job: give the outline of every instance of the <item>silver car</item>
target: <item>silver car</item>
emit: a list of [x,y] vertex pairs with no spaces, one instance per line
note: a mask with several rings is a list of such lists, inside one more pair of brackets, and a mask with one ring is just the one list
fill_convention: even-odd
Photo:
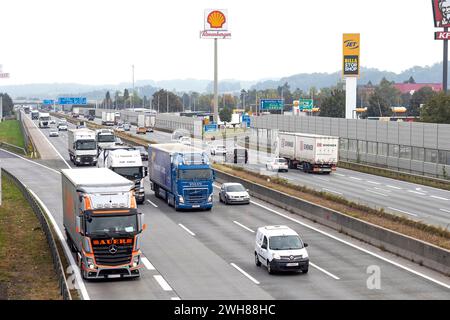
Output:
[[219,201],[228,204],[238,203],[243,204],[250,204],[250,196],[247,189],[246,189],[239,183],[224,183],[221,187],[219,194]]

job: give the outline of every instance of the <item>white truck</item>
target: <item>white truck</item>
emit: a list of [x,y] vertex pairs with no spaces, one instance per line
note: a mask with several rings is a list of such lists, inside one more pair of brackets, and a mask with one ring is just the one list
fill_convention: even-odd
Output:
[[143,114],[139,114],[137,120],[137,131],[135,132],[140,133],[153,132],[153,129],[155,125],[156,117],[153,115]]
[[113,126],[116,122],[115,116],[115,112],[102,111],[102,125]]
[[97,146],[95,132],[85,128],[80,129],[72,129],[68,130],[68,148],[70,159],[76,166],[81,165],[91,165],[95,166],[97,163]]
[[74,118],[78,118],[80,114],[80,108],[78,107],[73,107],[72,110],[72,117]]
[[310,134],[284,132],[280,132],[278,137],[279,149],[279,156],[286,159],[291,169],[301,169],[305,172],[324,173],[328,174],[331,172],[336,170],[336,166],[338,159],[339,137]]
[[147,174],[147,167],[143,166],[140,151],[132,147],[123,147],[117,146],[115,147],[102,149],[98,157],[98,162],[97,166],[101,168],[107,168],[111,170],[133,182],[134,185],[135,197],[138,204],[142,204],[145,200],[144,179]]
[[38,121],[39,128],[49,128],[50,120],[50,114],[48,113],[39,112]]
[[96,137],[97,145],[98,149],[106,148],[110,148],[114,146],[116,141],[116,138],[112,129],[99,129],[97,130],[96,131]]
[[147,227],[143,222],[143,215],[137,211],[137,205],[133,195],[133,183],[108,169],[102,168],[92,168],[88,169],[65,169],[61,170],[62,183],[63,223],[69,248],[75,253],[82,277],[88,279],[139,277],[142,266],[140,246],[142,233]]

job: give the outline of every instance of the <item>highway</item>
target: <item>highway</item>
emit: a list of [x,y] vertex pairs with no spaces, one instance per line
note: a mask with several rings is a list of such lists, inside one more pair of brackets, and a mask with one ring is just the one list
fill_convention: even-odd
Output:
[[[150,190],[148,179],[145,186],[147,192],[145,205],[139,206],[149,226],[142,240],[142,251],[146,258],[141,280],[91,281],[85,283],[89,299],[308,299],[450,299],[450,279],[440,274],[392,255],[285,211],[256,200],[245,206],[226,206],[216,201],[211,212],[177,212],[155,197]],[[296,230],[309,245],[308,250],[312,264],[308,274],[283,274],[269,275],[264,267],[257,267],[253,260],[254,232],[257,227],[270,224],[284,224]],[[0,151],[0,165],[8,169],[37,194],[55,219],[62,230],[62,212],[60,176],[59,171],[64,163],[62,159],[44,159],[34,162]],[[34,134],[35,138],[51,144],[67,163],[67,135],[63,133],[60,137],[48,138],[48,129],[42,129],[44,135]],[[367,282],[370,275],[367,270],[376,267],[381,271],[381,289],[368,289]]]

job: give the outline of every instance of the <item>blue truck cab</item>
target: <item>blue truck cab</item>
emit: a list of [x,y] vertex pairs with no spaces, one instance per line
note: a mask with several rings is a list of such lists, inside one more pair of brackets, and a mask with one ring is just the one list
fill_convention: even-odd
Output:
[[149,168],[148,172],[152,190],[155,192],[155,196],[166,201],[169,206],[173,206],[176,210],[189,209],[197,209],[210,210],[213,205],[213,187],[214,173],[210,165],[208,154],[201,149],[179,143],[169,143],[165,144],[155,144],[149,145]]

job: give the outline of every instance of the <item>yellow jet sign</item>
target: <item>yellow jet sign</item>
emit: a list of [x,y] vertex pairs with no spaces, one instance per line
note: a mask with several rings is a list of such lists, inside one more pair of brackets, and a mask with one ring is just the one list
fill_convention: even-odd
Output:
[[343,37],[343,77],[354,76],[359,76],[360,72],[360,34],[344,34]]

